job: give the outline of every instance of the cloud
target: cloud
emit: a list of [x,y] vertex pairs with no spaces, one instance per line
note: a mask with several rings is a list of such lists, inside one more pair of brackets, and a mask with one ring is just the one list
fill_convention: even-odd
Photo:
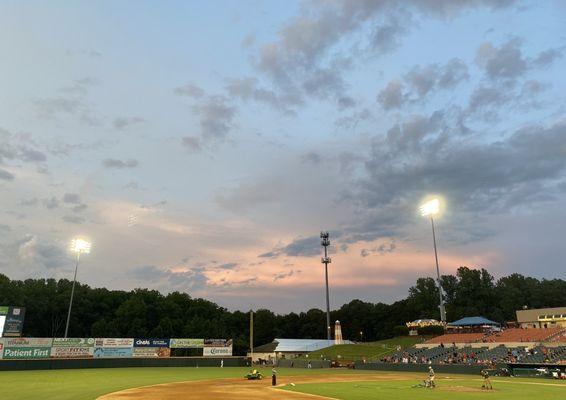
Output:
[[75,193],[65,193],[62,200],[64,201],[62,202],[69,204],[73,204],[77,205],[81,203],[81,200],[80,195],[79,195]]
[[508,81],[512,83],[526,74],[529,69],[547,67],[562,56],[561,50],[557,49],[549,49],[541,52],[534,59],[524,56],[521,48],[522,44],[521,40],[517,38],[513,38],[499,46],[494,45],[492,42],[486,42],[480,45],[477,51],[476,58],[476,63],[483,68],[488,78],[495,81]]
[[388,243],[383,243],[376,247],[369,249],[362,249],[360,252],[361,257],[367,257],[373,254],[375,254],[384,255],[388,253],[392,253],[396,248],[396,244],[392,241]]
[[201,88],[200,87],[193,84],[186,84],[188,85],[181,86],[174,89],[174,93],[181,96],[187,96],[195,99],[199,99],[205,96],[205,91]]
[[294,114],[293,107],[302,104],[302,99],[297,93],[287,92],[278,93],[260,86],[257,78],[243,78],[239,79],[230,79],[224,88],[230,96],[245,101],[253,101],[271,106],[274,109],[284,114],[290,115]]
[[190,152],[196,153],[201,151],[202,150],[201,143],[200,139],[196,137],[188,136],[181,138],[182,145],[187,148]]
[[233,121],[236,111],[235,107],[229,105],[227,99],[222,96],[208,96],[205,101],[198,103],[192,107],[193,113],[199,117],[200,121],[201,135],[204,140],[211,141],[221,141],[225,139],[233,126]]
[[395,79],[389,82],[384,89],[379,92],[377,99],[384,110],[399,109],[407,103],[423,102],[430,95],[440,90],[452,89],[461,82],[469,78],[468,69],[462,60],[454,58],[444,64],[431,64],[424,66],[416,65],[403,76],[403,80]]
[[49,197],[51,198],[46,198],[42,199],[42,204],[48,209],[54,209],[59,207],[59,200],[55,197]]
[[132,159],[125,160],[115,159],[110,158],[103,161],[103,165],[105,168],[114,169],[126,169],[133,168],[137,167],[139,164],[138,160]]
[[321,254],[320,238],[317,236],[310,236],[312,237],[301,238],[297,238],[287,245],[278,247],[272,251],[259,255],[260,258],[276,258],[280,256],[303,257],[309,257]]
[[45,154],[44,153],[37,150],[32,149],[28,148],[23,148],[20,157],[22,161],[31,162],[42,162],[46,160],[47,158]]
[[64,116],[72,116],[78,118],[78,120],[86,125],[93,126],[97,126],[101,123],[100,118],[95,115],[94,111],[87,101],[88,96],[92,87],[99,83],[94,79],[89,77],[73,81],[71,85],[59,89],[58,95],[52,97],[38,98],[32,101],[33,106],[38,116],[44,119],[55,119]]
[[139,124],[144,122],[146,121],[142,118],[138,117],[118,117],[113,120],[113,125],[116,129],[121,130],[133,125]]
[[322,158],[319,153],[312,151],[301,155],[301,162],[307,164],[311,164],[316,165],[321,163],[322,162]]
[[9,181],[13,181],[15,177],[12,173],[4,169],[1,169],[0,167],[0,180]]
[[85,222],[85,219],[82,217],[74,215],[66,215],[62,217],[62,220],[68,223],[75,224],[81,224]]
[[54,269],[62,267],[67,267],[69,264],[69,259],[65,251],[60,247],[41,239],[37,236],[31,235],[25,235],[25,236],[13,244],[19,261],[25,264],[42,267],[48,269]]

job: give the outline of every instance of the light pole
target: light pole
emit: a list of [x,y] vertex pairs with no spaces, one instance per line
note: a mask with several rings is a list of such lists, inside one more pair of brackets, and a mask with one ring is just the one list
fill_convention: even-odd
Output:
[[329,294],[328,271],[328,264],[331,263],[331,259],[332,258],[328,257],[327,248],[330,244],[329,236],[329,232],[325,231],[320,233],[321,240],[321,244],[324,248],[324,257],[320,260],[325,266],[325,271],[326,293],[326,316],[327,336],[327,340],[331,340],[330,310],[329,301]]
[[435,255],[436,269],[437,275],[437,283],[439,292],[440,306],[439,305],[441,320],[444,325],[446,322],[446,313],[443,296],[440,276],[439,267],[437,248],[435,233],[434,215],[438,214],[440,207],[440,202],[438,198],[433,199],[428,201],[421,205],[420,208],[421,215],[425,217],[430,217],[431,224],[432,228],[434,251]]
[[78,238],[72,240],[71,245],[71,250],[76,256],[76,262],[73,282],[70,300],[69,304],[66,324],[64,338],[67,338],[73,301],[76,281],[77,272],[79,264],[81,254],[86,254],[90,253],[91,243],[85,240]]

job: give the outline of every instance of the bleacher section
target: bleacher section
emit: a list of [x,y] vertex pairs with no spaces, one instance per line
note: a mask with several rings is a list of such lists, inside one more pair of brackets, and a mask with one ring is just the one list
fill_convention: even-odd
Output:
[[566,364],[566,345],[557,346],[550,343],[566,343],[566,330],[562,328],[528,329],[511,328],[506,330],[487,333],[449,333],[434,338],[423,344],[390,354],[378,361],[389,363],[422,364],[465,364],[469,365],[480,364],[513,363],[534,364]]
[[494,342],[498,343],[511,342],[542,342],[560,333],[564,329],[560,328],[527,329],[516,328],[512,328],[488,335],[480,341],[485,342]]
[[472,343],[481,341],[481,339],[485,337],[485,333],[479,332],[481,333],[464,333],[446,334],[432,338],[425,343],[434,344],[439,344],[444,343],[442,344],[461,343]]

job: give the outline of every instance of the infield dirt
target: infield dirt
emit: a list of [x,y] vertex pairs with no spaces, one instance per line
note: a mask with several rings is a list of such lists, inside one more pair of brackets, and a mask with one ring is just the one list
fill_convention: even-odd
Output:
[[[129,389],[101,396],[96,400],[153,400],[157,399],[164,400],[238,400],[261,399],[279,400],[284,399],[311,399],[316,398],[331,399],[327,397],[291,392],[275,389],[271,385],[271,380],[269,376],[265,379],[258,381],[250,381],[243,379],[223,379],[200,381],[192,381],[161,384]],[[405,380],[409,379],[422,380],[423,374],[365,374],[331,375],[292,376],[278,377],[278,386],[283,386],[292,383],[323,383],[340,382]]]

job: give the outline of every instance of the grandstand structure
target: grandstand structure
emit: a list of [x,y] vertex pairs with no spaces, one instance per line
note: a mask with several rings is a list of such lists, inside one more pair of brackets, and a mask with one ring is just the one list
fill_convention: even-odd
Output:
[[[452,364],[475,365],[492,365],[504,363],[511,364],[547,364],[566,365],[566,326],[559,323],[549,324],[533,324],[531,320],[524,325],[518,320],[520,328],[501,329],[498,324],[481,317],[468,317],[447,325],[446,333],[407,349],[397,351],[381,358],[378,362],[406,364]],[[556,320],[562,318],[564,309],[528,310],[533,312],[527,315],[526,319],[546,319],[550,316]]]

